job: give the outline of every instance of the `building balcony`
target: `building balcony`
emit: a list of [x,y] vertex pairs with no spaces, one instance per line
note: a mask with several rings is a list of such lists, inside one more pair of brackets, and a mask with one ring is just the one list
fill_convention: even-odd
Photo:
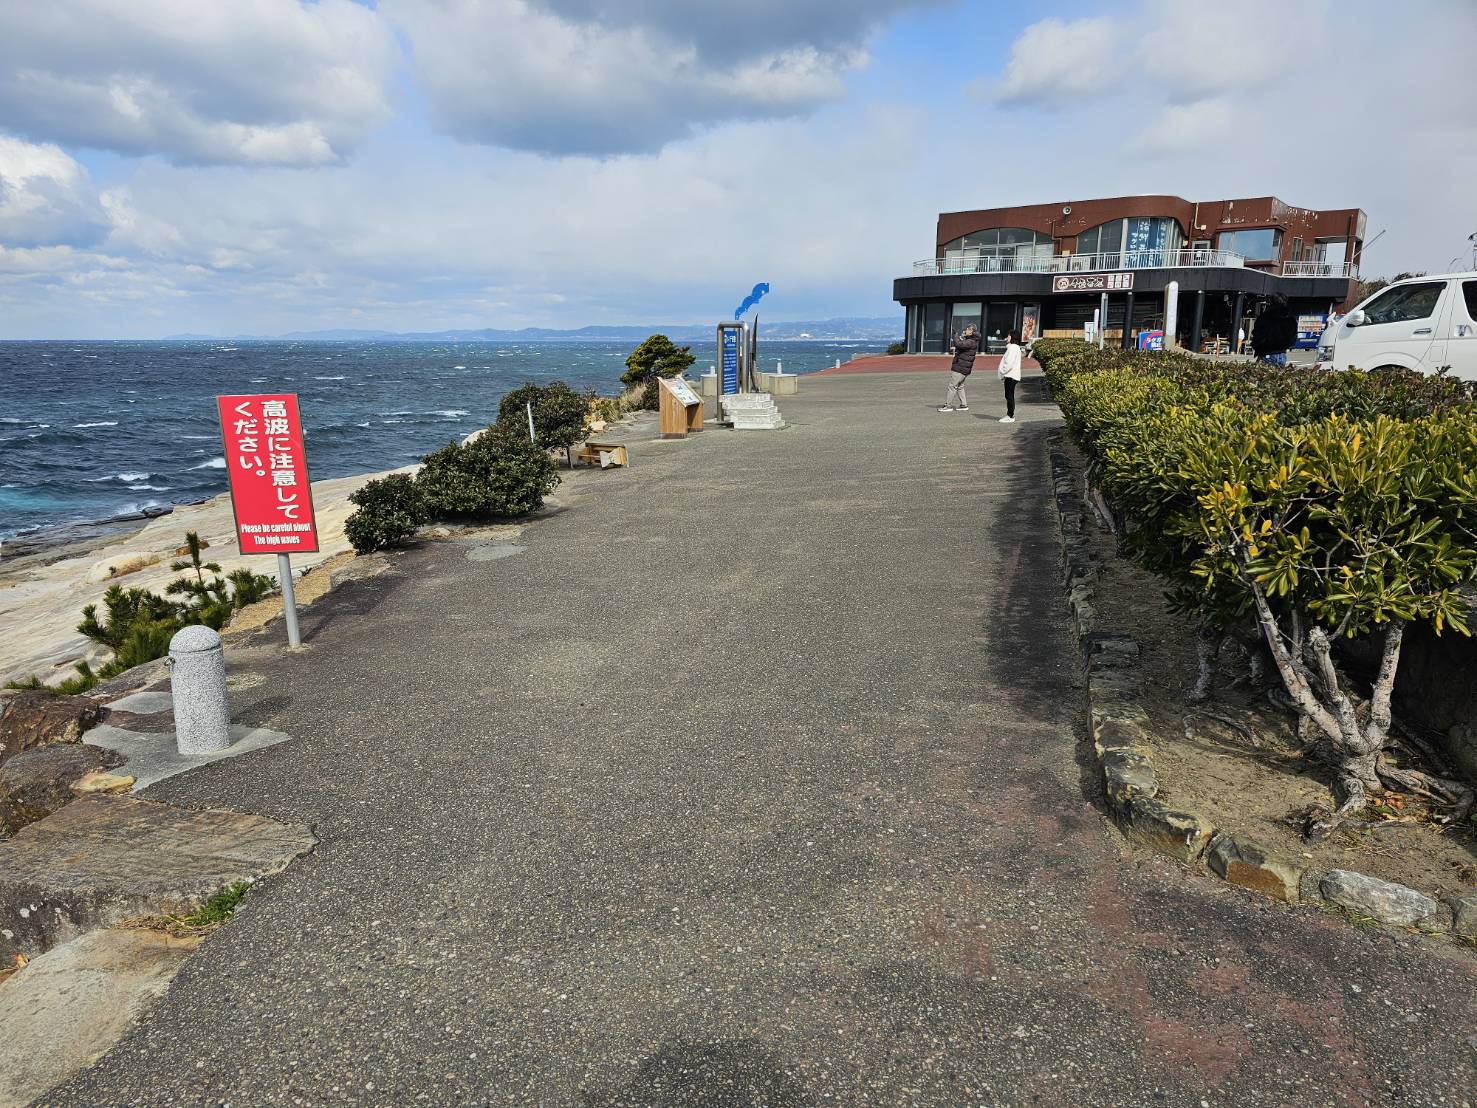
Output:
[[[1233,252],[1202,248],[1173,251],[1159,250],[1041,256],[958,254],[915,261],[911,270],[914,277],[996,273],[1051,273],[1116,271],[1155,268],[1246,268],[1249,262]],[[1358,277],[1357,266],[1352,264],[1299,261],[1278,264],[1250,263],[1254,268],[1288,277]]]

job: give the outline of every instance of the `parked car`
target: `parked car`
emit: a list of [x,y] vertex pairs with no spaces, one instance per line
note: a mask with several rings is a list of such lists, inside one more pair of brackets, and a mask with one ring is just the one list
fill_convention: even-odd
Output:
[[1447,366],[1452,376],[1477,381],[1477,272],[1411,277],[1384,287],[1352,310],[1337,323],[1325,328],[1319,344],[1319,361],[1337,369],[1352,367],[1365,371],[1395,365],[1432,374]]

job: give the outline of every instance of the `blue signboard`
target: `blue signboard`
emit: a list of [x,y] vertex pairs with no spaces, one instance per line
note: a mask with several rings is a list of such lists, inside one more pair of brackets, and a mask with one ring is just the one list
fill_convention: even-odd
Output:
[[725,394],[738,392],[738,329],[725,327],[721,332],[720,362],[721,366],[721,390]]
[[1168,224],[1167,220],[1155,217],[1129,218],[1124,250],[1128,253],[1127,266],[1148,266],[1163,261],[1154,255],[1165,248]]
[[1143,350],[1162,351],[1164,347],[1164,330],[1152,329],[1151,330],[1141,331],[1138,336],[1138,349]]

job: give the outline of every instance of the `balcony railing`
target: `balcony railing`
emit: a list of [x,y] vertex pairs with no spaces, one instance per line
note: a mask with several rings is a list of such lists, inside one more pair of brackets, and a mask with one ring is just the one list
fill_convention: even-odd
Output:
[[[1247,265],[1245,258],[1232,252],[1202,248],[1201,249],[1129,251],[1045,256],[1008,256],[957,254],[913,262],[913,276],[951,275],[992,273],[1049,273],[1114,271],[1143,268],[1199,268],[1204,267],[1241,268]],[[1304,261],[1284,263],[1279,271],[1285,276],[1320,276],[1343,277],[1357,276],[1357,266]]]
[[1316,261],[1283,262],[1281,269],[1282,276],[1291,277],[1324,277],[1349,278],[1358,276],[1358,266],[1352,263],[1328,263]]

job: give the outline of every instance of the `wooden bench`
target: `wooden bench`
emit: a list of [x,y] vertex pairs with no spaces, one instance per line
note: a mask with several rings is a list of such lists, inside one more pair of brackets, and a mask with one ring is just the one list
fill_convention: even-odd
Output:
[[629,465],[628,451],[625,445],[619,443],[587,441],[578,450],[575,457],[582,464],[606,468],[613,466],[625,467]]

